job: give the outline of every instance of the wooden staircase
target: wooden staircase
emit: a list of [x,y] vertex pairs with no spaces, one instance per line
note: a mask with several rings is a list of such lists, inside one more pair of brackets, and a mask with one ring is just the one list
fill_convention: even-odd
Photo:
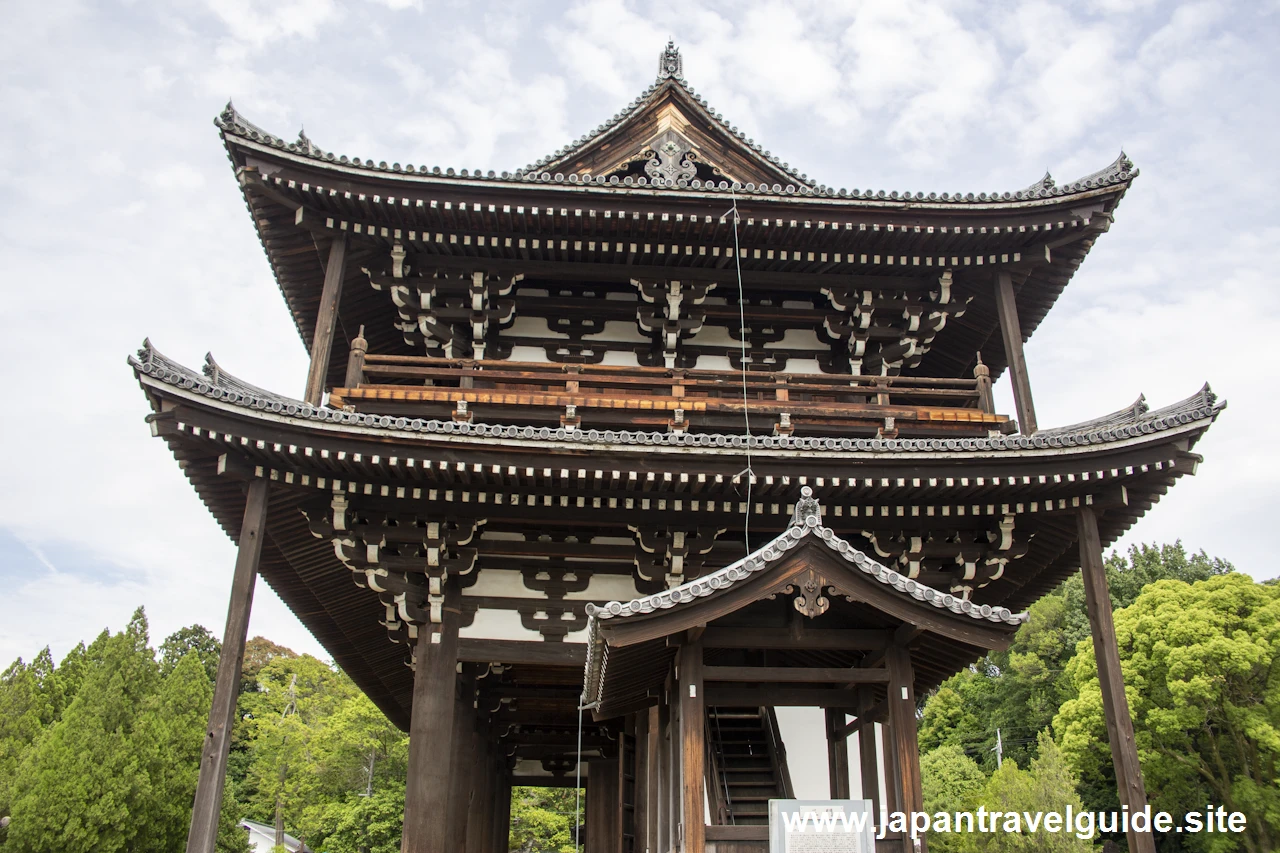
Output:
[[785,753],[773,708],[767,707],[744,708],[715,706],[707,709],[707,742],[710,803],[713,823],[724,825],[768,825],[768,800],[793,798],[793,794]]

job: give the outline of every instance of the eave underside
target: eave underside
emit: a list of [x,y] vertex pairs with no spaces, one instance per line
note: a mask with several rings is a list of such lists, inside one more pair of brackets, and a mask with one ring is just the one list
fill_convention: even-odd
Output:
[[[586,533],[628,537],[630,525],[663,530],[688,523],[724,530],[703,560],[707,570],[726,565],[742,554],[740,456],[704,451],[647,454],[626,448],[591,452],[543,445],[461,444],[444,440],[405,441],[361,431],[308,428],[276,417],[239,413],[151,387],[157,432],[166,439],[199,495],[230,536],[237,537],[244,500],[242,476],[268,476],[275,480],[261,575],[374,702],[398,725],[406,726],[412,680],[404,646],[388,641],[384,610],[373,591],[358,587],[328,541],[315,538],[300,507],[333,490],[285,483],[307,471],[339,480],[369,507],[421,513],[424,517],[485,516],[488,531],[540,529],[562,538]],[[799,485],[813,484],[822,496],[828,526],[853,536],[870,529],[886,534],[931,528],[996,530],[1004,509],[1018,510],[1015,531],[1031,533],[1024,555],[1010,562],[1005,574],[974,591],[974,600],[1020,610],[1055,587],[1078,566],[1072,498],[1096,500],[1104,544],[1115,542],[1180,476],[1192,472],[1198,457],[1188,451],[1208,423],[1112,448],[1065,451],[1035,458],[1013,454],[987,459],[890,454],[854,461],[820,453],[755,455],[752,463],[758,477],[752,500],[764,510],[752,520],[752,530],[770,535],[785,526]],[[395,500],[395,484],[435,488],[434,499]],[[479,565],[519,566],[518,557],[486,558],[482,544]],[[618,509],[593,511],[591,501],[619,497]],[[681,473],[696,479],[701,472],[709,481],[705,489],[681,483]],[[613,479],[617,471],[640,470],[641,479]],[[630,574],[628,556],[607,570]],[[536,497],[536,506],[510,499],[516,494]],[[406,458],[419,460],[411,475],[402,467]],[[560,500],[587,501],[570,512]],[[378,497],[383,484],[392,490],[389,498]],[[657,481],[645,481],[645,470],[657,474]],[[694,498],[704,504],[690,516]],[[832,478],[833,469],[852,476]]]
[[[345,233],[351,246],[329,372],[329,384],[340,384],[351,340],[363,326],[371,353],[418,354],[393,327],[397,317],[386,294],[374,291],[361,267],[387,268],[391,248],[398,242],[417,254],[419,264],[524,276],[522,286],[624,284],[637,277],[716,280],[737,292],[730,256],[711,253],[734,245],[733,228],[724,221],[725,199],[677,193],[385,181],[353,182],[351,176],[232,147],[236,165],[257,164],[241,175],[246,200],[299,334],[309,349],[313,335],[329,241]],[[979,352],[997,377],[1006,365],[990,280],[997,265],[1014,275],[1022,337],[1029,339],[1068,283],[1099,234],[1105,231],[1127,184],[1065,198],[1000,206],[936,208],[918,204],[768,199],[739,200],[741,260],[746,285],[816,297],[823,286],[839,286],[863,275],[935,279],[947,268],[955,269],[955,299],[974,298],[965,314],[952,320],[910,375],[968,378]]]

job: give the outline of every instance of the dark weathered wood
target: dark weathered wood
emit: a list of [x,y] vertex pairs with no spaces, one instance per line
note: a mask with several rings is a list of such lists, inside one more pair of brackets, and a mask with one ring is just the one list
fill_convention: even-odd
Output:
[[888,644],[892,632],[872,629],[837,629],[805,630],[798,639],[788,629],[760,628],[725,628],[709,627],[702,637],[704,648],[746,649],[864,650],[883,650]]
[[888,671],[882,668],[800,667],[708,666],[703,669],[703,680],[710,682],[739,682],[753,684],[780,683],[836,684],[882,683],[888,682]]
[[663,734],[660,708],[654,706],[641,713],[647,716],[647,736],[648,744],[646,755],[648,768],[646,772],[646,797],[647,805],[644,837],[646,841],[641,850],[658,850],[661,828],[662,770],[661,753]]
[[331,243],[310,354],[310,363],[304,400],[314,406],[321,405],[327,375],[345,274],[347,243],[346,234],[336,236]]
[[826,709],[825,715],[828,755],[829,787],[830,797],[834,799],[850,799],[850,771],[847,739],[839,733],[845,722],[845,712]]
[[857,693],[851,689],[828,689],[804,687],[735,687],[711,686],[706,689],[706,703],[715,706],[756,706],[769,705],[782,707],[855,708],[857,704]]
[[411,717],[404,828],[402,838],[402,853],[438,853],[446,848],[450,795],[453,785],[450,772],[453,759],[458,631],[458,594],[455,586],[449,583],[446,587],[446,604],[438,630],[432,632],[427,625],[420,629],[416,649],[416,660]]
[[[923,801],[916,721],[916,709],[913,668],[908,650],[900,645],[890,648],[886,656],[891,676],[887,698],[893,734],[899,791],[899,808],[905,812],[923,812]],[[910,839],[904,839],[903,853],[912,853],[916,850],[928,853],[924,837],[918,839],[920,847],[914,848]]]
[[702,647],[700,640],[682,645],[677,657],[680,711],[682,804],[681,815],[684,842],[683,853],[705,853],[705,722]]
[[[1120,803],[1128,807],[1131,813],[1142,810],[1148,802],[1134,738],[1133,725],[1125,691],[1103,558],[1102,545],[1095,512],[1091,507],[1079,511],[1078,522],[1080,557],[1085,589],[1087,609],[1099,675],[1105,720],[1116,773]],[[1128,839],[1132,853],[1155,853],[1153,834],[1129,832]]]
[[357,335],[351,342],[349,352],[347,368],[344,381],[344,387],[355,388],[364,382],[364,364],[368,348],[368,344],[364,336],[364,329],[362,325]]
[[[879,765],[876,746],[876,729],[874,723],[870,723],[857,732],[859,751],[859,763],[862,797],[872,801],[874,819],[878,821],[881,802]],[[858,709],[859,718],[874,719],[872,708],[873,700],[870,688],[861,688]]]
[[1028,372],[1023,347],[1023,339],[1011,274],[999,270],[995,275],[996,307],[1014,395],[1019,427],[1023,435],[1034,434],[1038,429]]
[[573,667],[581,667],[585,664],[586,646],[580,643],[574,643],[484,639],[476,638],[460,638],[458,646],[458,660],[463,662],[529,665],[545,665]]
[[979,352],[977,364],[974,368],[974,377],[977,384],[978,405],[980,410],[989,414],[995,414],[995,407],[993,393],[993,385],[990,375],[990,368],[983,363]]
[[897,755],[897,743],[893,733],[892,722],[886,721],[880,725],[880,747],[883,758],[884,802],[883,807],[891,813],[900,810],[901,796],[901,785]]
[[621,828],[617,825],[619,792],[618,787],[619,776],[618,759],[599,759],[588,762],[586,792],[584,841],[586,850],[607,852],[616,850]]
[[[865,709],[860,698],[858,704],[858,715],[845,724],[839,732],[840,736],[847,738],[850,735],[880,720],[885,714],[887,710],[887,703],[883,701]],[[859,692],[859,697],[863,694]]]
[[650,746],[649,727],[650,717],[649,708],[635,713],[633,722],[635,750],[634,769],[634,825],[635,845],[642,852],[648,844],[648,831],[650,804],[649,778]]
[[656,849],[662,850],[671,849],[675,831],[672,818],[673,808],[672,780],[673,750],[672,744],[675,737],[671,701],[674,697],[668,688],[671,682],[670,676],[667,683],[664,687],[662,699],[656,708],[659,722],[658,767],[658,830]]
[[447,816],[447,849],[451,851],[465,851],[469,819],[474,800],[478,740],[469,695],[469,684],[463,679],[463,690],[467,697],[459,696],[456,703],[453,720],[453,751],[449,768],[450,786]]
[[495,811],[495,820],[493,842],[494,853],[508,853],[509,846],[511,815],[512,779],[506,771],[505,757],[499,754],[497,768],[498,778],[497,799]]
[[255,583],[261,556],[267,513],[268,486],[266,480],[254,480],[249,484],[240,535],[222,647],[217,670],[212,704],[202,752],[194,806],[186,849],[188,853],[214,853],[229,751]]

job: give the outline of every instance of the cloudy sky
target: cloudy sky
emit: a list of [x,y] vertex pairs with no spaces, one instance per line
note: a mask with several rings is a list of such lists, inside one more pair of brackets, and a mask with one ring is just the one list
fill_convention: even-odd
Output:
[[[324,149],[381,160],[499,171],[524,166],[599,124],[649,85],[668,36],[683,48],[686,79],[718,110],[783,158],[828,186],[941,192],[1015,190],[1050,172],[1065,181],[1102,168],[1125,149],[1143,172],[1079,274],[1027,349],[1041,423],[1049,427],[1112,411],[1144,392],[1155,406],[1182,399],[1208,380],[1231,405],[1198,449],[1207,459],[1126,541],[1185,541],[1261,578],[1280,574],[1270,546],[1280,464],[1271,426],[1277,414],[1269,341],[1280,318],[1277,79],[1280,2],[1126,0],[904,3],[897,0],[648,4],[615,0],[572,3],[290,0],[178,0],[99,3],[43,0],[9,5],[0,37],[0,259],[6,399],[0,516],[0,664],[50,644],[57,655],[146,605],[155,639],[194,621],[221,633],[234,553],[143,419],[148,409],[124,359],[148,335],[163,352],[195,366],[210,349],[224,366],[254,383],[299,396],[305,380],[304,350],[275,286],[211,120],[230,97],[253,122],[290,139],[302,128]],[[324,652],[263,585],[250,629],[301,650]]]

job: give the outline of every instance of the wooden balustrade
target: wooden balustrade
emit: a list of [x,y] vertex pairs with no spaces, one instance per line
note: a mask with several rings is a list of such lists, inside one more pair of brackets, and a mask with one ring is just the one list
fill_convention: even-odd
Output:
[[381,414],[524,425],[549,425],[603,429],[626,428],[741,432],[746,414],[755,433],[844,435],[985,436],[989,431],[1010,432],[1009,418],[990,412],[989,380],[942,378],[697,370],[600,365],[456,360],[429,357],[368,354],[354,347],[344,387],[332,389],[329,406]]

